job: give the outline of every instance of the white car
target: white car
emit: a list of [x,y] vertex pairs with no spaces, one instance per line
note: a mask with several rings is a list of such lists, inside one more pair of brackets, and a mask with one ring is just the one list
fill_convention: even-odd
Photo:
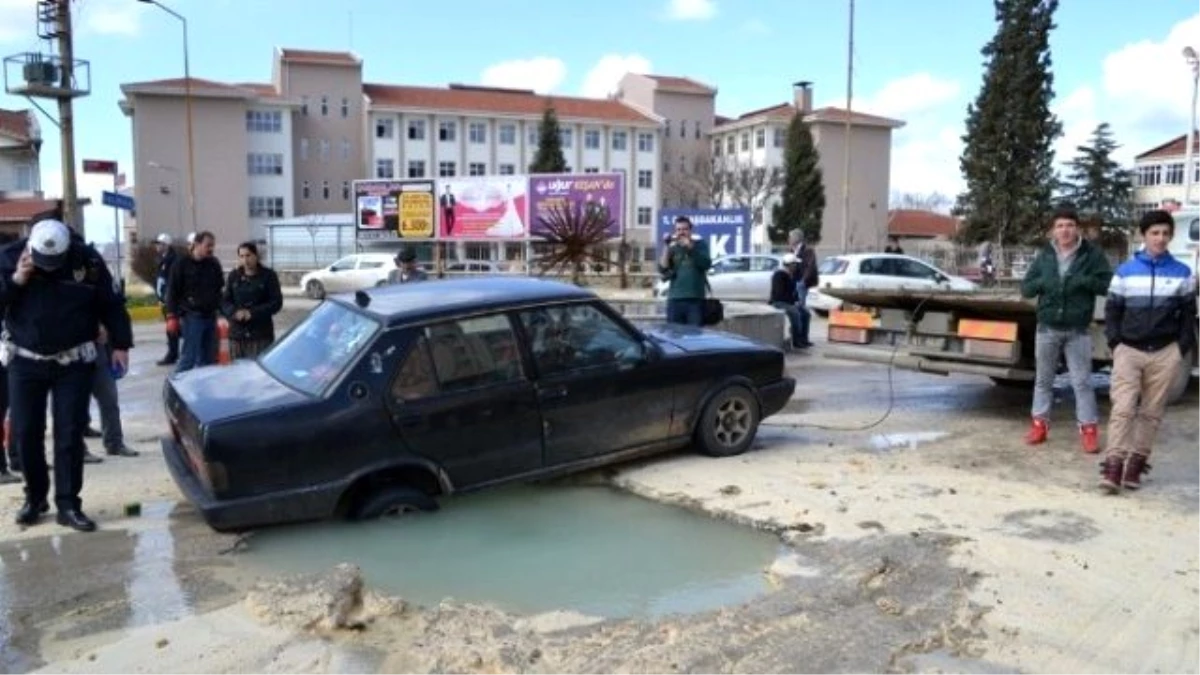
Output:
[[817,286],[808,291],[807,306],[822,314],[843,305],[841,300],[822,293],[821,289],[926,290],[940,289],[958,291],[975,291],[978,287],[976,283],[961,277],[954,276],[911,256],[899,254],[872,253],[839,255],[823,258],[818,267],[819,281]]
[[396,268],[393,253],[362,253],[346,256],[327,267],[311,271],[303,276],[300,281],[300,288],[310,298],[321,299],[328,293],[356,291],[384,284],[390,272]]
[[[782,254],[745,254],[741,255],[724,256],[714,261],[709,273],[709,282],[715,297],[724,300],[759,302],[768,302],[770,295],[771,275],[782,265]],[[655,297],[665,298],[670,284],[664,280],[656,282]]]

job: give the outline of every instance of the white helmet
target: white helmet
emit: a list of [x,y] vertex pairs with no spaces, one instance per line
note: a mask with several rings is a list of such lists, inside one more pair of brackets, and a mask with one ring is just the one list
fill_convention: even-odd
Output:
[[187,245],[191,245],[195,242],[196,234],[195,232],[190,232],[187,236]]
[[173,243],[173,239],[171,235],[166,233],[162,233],[156,238],[156,242],[169,246]]

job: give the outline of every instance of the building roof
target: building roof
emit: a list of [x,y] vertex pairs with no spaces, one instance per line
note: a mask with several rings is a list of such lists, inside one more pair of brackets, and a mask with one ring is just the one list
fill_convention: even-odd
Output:
[[[194,96],[234,97],[253,97],[258,95],[256,92],[242,86],[194,77],[190,79],[190,93]],[[122,92],[127,95],[131,93],[181,95],[185,93],[189,84],[188,79],[182,78],[165,79],[128,83],[121,85]]]
[[[714,128],[713,132],[726,131],[726,127],[738,128],[768,121],[789,122],[795,114],[797,109],[793,103],[784,103],[744,113],[735,119],[719,118],[728,120]],[[851,111],[850,116],[851,125],[881,127],[895,129],[906,125],[903,121],[855,111]],[[810,123],[822,123],[845,124],[847,115],[844,109],[833,107],[822,107],[809,112],[804,119]]]
[[60,204],[58,199],[51,200],[33,197],[35,198],[24,198],[8,199],[0,198],[0,223],[19,223],[23,224],[40,214],[54,210]]
[[888,211],[888,235],[898,237],[940,237],[949,238],[957,234],[961,221],[955,217],[927,210],[896,209]]
[[646,77],[654,81],[657,90],[678,93],[706,95],[712,95],[717,93],[716,89],[692,79],[685,77],[647,74]]
[[278,53],[281,60],[296,63],[303,63],[313,65],[350,66],[356,67],[361,66],[362,62],[360,58],[349,52],[325,51],[284,48],[278,48]]
[[0,109],[0,134],[21,142],[30,142],[36,140],[39,133],[35,122],[32,118],[31,110],[14,110]]
[[[1134,160],[1146,160],[1173,157],[1182,157],[1186,155],[1187,134],[1183,134],[1171,140],[1136,156]],[[1200,133],[1193,140],[1193,152],[1196,153],[1200,152]]]
[[261,98],[280,98],[281,94],[273,84],[267,83],[237,83],[232,86],[237,88],[246,90],[254,93]]
[[656,119],[620,101],[613,99],[598,99],[538,94],[530,90],[506,89],[453,84],[446,88],[403,86],[368,83],[363,86],[364,92],[373,106],[396,108],[504,114],[518,116],[541,116],[549,103],[553,105],[560,119],[592,120],[645,125],[658,124]]

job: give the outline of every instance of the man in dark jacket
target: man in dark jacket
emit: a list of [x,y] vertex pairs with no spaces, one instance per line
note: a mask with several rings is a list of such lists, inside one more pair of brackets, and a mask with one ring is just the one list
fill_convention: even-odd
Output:
[[783,254],[781,267],[774,272],[771,278],[769,303],[774,307],[784,312],[788,318],[790,329],[790,340],[792,348],[804,348],[808,346],[802,332],[802,320],[801,310],[798,300],[798,290],[797,275],[799,264],[797,257],[791,253]]
[[218,350],[217,317],[221,307],[224,274],[220,264],[213,255],[215,237],[211,232],[206,231],[196,234],[189,255],[181,258],[172,266],[167,286],[166,301],[168,332],[174,332],[181,335],[182,342],[180,355],[175,372],[180,373],[191,369],[216,363]]
[[1092,342],[1090,333],[1097,297],[1107,292],[1111,276],[1111,267],[1102,250],[1081,236],[1077,214],[1073,208],[1065,206],[1055,211],[1049,242],[1036,256],[1020,286],[1023,297],[1037,298],[1037,327],[1035,343],[1036,368],[1031,427],[1025,439],[1029,445],[1043,444],[1048,438],[1049,415],[1053,399],[1053,384],[1060,358],[1065,358],[1075,395],[1076,414],[1083,452],[1099,452],[1098,411],[1091,381],[1092,363]]
[[667,236],[664,242],[664,249],[659,261],[659,270],[663,278],[669,282],[667,297],[666,320],[670,323],[685,324],[699,327],[703,325],[704,311],[704,301],[708,287],[707,274],[712,262],[706,241],[694,236],[691,220],[684,216],[675,219],[673,233]]
[[[157,237],[155,244],[160,257],[157,270],[155,286],[155,293],[162,310],[164,323],[167,317],[166,306],[166,291],[171,269],[178,257],[173,246],[173,239],[169,234],[163,233]],[[177,362],[179,354],[179,333],[167,331],[167,341],[168,347],[167,354],[156,363],[160,366],[168,366],[173,365]]]
[[410,248],[406,248],[395,256],[396,269],[389,271],[387,280],[389,284],[399,284],[423,281],[427,280],[427,274],[418,265],[416,252]]
[[25,479],[26,499],[15,520],[25,526],[36,524],[48,509],[49,482],[44,437],[48,400],[53,407],[55,505],[59,523],[81,531],[94,531],[96,524],[82,512],[79,496],[83,477],[83,436],[96,359],[95,340],[104,326],[111,344],[112,366],[122,372],[128,368],[128,351],[132,346],[132,330],[129,314],[102,257],[59,221],[48,219],[36,222],[29,236],[0,250],[0,305],[4,310],[4,331],[0,345],[0,359],[8,365],[12,440],[17,447]]
[[800,318],[800,347],[805,348],[814,346],[810,340],[811,311],[807,309],[808,290],[819,284],[818,264],[814,249],[809,243],[808,238],[802,230],[794,229],[789,232],[788,239],[789,247],[796,258],[797,264],[793,272],[797,285],[797,306]]

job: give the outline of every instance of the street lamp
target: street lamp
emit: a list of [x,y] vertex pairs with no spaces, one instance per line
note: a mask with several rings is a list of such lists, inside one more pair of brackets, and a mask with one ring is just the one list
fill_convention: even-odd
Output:
[[1190,123],[1187,135],[1185,157],[1185,186],[1184,201],[1185,207],[1190,208],[1191,204],[1191,192],[1192,186],[1195,181],[1196,168],[1193,164],[1194,158],[1194,147],[1196,143],[1197,109],[1197,92],[1200,85],[1200,58],[1194,48],[1186,45],[1183,50],[1183,55],[1192,71],[1192,94],[1190,110]]
[[186,134],[188,170],[188,201],[191,224],[191,231],[196,231],[195,180],[192,103],[189,58],[187,21],[185,17],[163,4],[157,0],[139,0],[139,2],[155,5],[181,22],[183,33],[183,55],[185,84]]
[[[179,170],[175,167],[159,163],[155,161],[151,161],[146,164],[150,167],[175,174],[175,181],[178,186],[181,182],[179,179]],[[177,221],[176,234],[182,238],[184,235],[183,229],[182,202],[177,193],[175,199],[177,207]]]

